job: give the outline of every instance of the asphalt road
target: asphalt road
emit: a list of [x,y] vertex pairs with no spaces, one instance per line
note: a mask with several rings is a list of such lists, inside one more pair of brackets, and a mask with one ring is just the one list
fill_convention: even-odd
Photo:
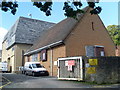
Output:
[[67,81],[59,80],[55,77],[47,76],[40,76],[38,77],[28,76],[21,74],[15,74],[5,73],[1,75],[6,78],[7,79],[9,79],[6,81],[10,82],[9,84],[4,86],[3,88],[118,88],[118,84],[108,85],[98,85],[85,83],[76,81]]

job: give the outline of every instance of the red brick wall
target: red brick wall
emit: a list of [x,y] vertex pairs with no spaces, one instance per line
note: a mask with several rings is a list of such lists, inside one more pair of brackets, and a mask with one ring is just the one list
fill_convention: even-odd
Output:
[[116,56],[120,56],[120,46],[117,46],[116,52]]

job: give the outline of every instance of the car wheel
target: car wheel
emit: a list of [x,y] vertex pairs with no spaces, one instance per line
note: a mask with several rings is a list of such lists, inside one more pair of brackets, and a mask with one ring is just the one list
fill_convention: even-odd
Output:
[[49,73],[47,71],[46,76],[49,76]]
[[35,76],[35,74],[36,73],[32,72],[32,76]]
[[24,72],[26,76],[27,74],[28,76],[27,72]]

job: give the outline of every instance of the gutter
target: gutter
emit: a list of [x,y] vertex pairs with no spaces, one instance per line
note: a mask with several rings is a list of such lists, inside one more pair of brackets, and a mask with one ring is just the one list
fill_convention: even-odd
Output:
[[30,55],[30,54],[39,52],[44,49],[47,49],[48,48],[57,46],[63,44],[63,41],[61,39],[60,41],[47,45],[43,47],[39,48],[35,50],[33,50],[24,54],[26,57],[26,55]]

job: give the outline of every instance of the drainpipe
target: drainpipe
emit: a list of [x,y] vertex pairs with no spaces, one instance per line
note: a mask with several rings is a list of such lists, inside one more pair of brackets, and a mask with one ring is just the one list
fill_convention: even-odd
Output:
[[53,76],[53,50],[51,48],[51,52],[49,53],[51,53],[50,58],[50,66],[51,76]]
[[14,51],[14,67],[13,67],[12,66],[12,70],[13,72],[13,68],[14,68],[14,73],[16,70],[16,57],[17,45],[13,47],[15,48]]

